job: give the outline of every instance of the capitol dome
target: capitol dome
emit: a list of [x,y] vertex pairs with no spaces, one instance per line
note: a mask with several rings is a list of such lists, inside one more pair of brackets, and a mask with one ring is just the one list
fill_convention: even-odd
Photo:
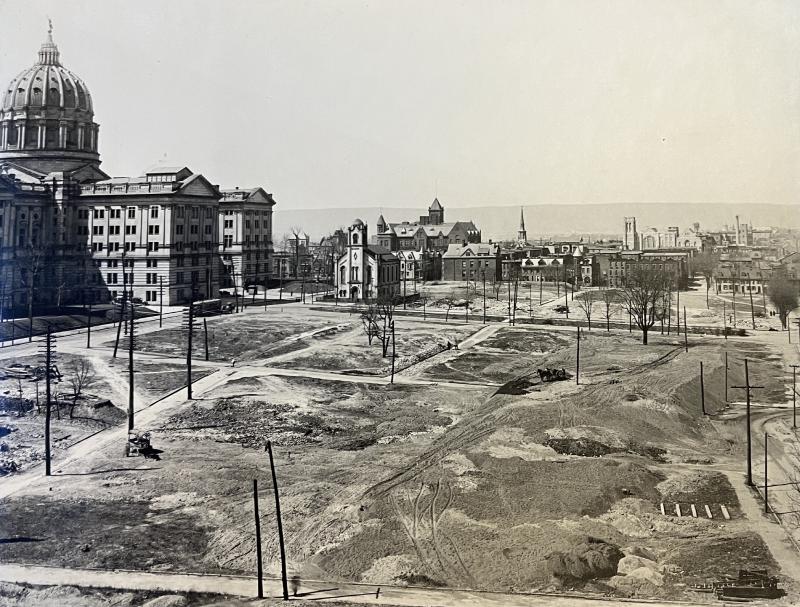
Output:
[[99,167],[100,161],[98,150],[98,126],[94,121],[92,98],[84,81],[62,65],[58,48],[53,41],[51,27],[39,51],[36,63],[16,76],[2,92],[2,103],[0,107],[0,164],[9,163],[25,168],[35,174],[45,175],[58,171],[71,171],[87,165]]

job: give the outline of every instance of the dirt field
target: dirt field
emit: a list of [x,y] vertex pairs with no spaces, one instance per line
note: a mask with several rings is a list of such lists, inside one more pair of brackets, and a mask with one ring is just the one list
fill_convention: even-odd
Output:
[[[375,337],[370,345],[362,325],[358,323],[307,338],[302,341],[304,349],[296,355],[288,355],[271,364],[278,367],[331,370],[355,373],[386,374],[390,370],[392,347],[390,334],[387,335],[387,355],[384,356],[380,337]],[[402,318],[395,321],[396,327],[394,341],[397,369],[404,368],[409,361],[404,360],[426,350],[439,351],[454,346],[481,328],[481,324],[433,323],[421,323],[414,319]]]
[[[300,317],[281,313],[278,306],[272,306],[267,312],[260,314],[246,314],[246,321],[240,313],[207,318],[209,355],[211,360],[227,362],[234,358],[243,362],[273,356],[306,347],[302,340],[304,335],[316,332],[332,325],[331,331],[342,322],[336,318],[307,315]],[[137,350],[185,358],[187,344],[185,332],[182,328],[174,328],[137,337]],[[200,361],[204,356],[204,339],[203,318],[197,318],[193,342],[193,355]],[[345,320],[344,325],[352,324]]]
[[[266,569],[274,575],[279,569],[271,486],[264,446],[269,439],[275,450],[290,570],[307,578],[522,591],[573,588],[622,596],[686,598],[686,584],[737,572],[738,567],[778,569],[767,548],[744,515],[730,481],[714,467],[741,469],[744,429],[724,399],[724,340],[691,338],[688,354],[680,338],[655,335],[645,348],[634,335],[593,330],[582,335],[580,385],[575,380],[575,331],[398,320],[398,355],[407,359],[436,339],[452,339],[460,344],[401,370],[393,386],[379,376],[384,360],[376,343],[370,347],[357,319],[341,314],[305,313],[297,306],[289,315],[274,311],[226,317],[214,328],[219,360],[235,351],[242,364],[149,427],[163,460],[121,459],[121,445],[111,445],[75,462],[54,477],[0,501],[0,538],[19,538],[0,545],[0,559],[65,566],[252,574],[255,565],[251,490],[254,477],[260,481]],[[580,546],[601,544],[624,558],[646,555],[647,579],[592,574],[588,565],[582,577],[564,577],[553,564]],[[729,342],[729,385],[741,385],[743,356],[752,360],[751,377],[765,384],[784,373],[773,355],[755,342]],[[153,395],[180,383],[181,367],[150,360],[141,365],[139,384]],[[562,366],[571,374],[567,381],[542,383],[535,369]],[[164,354],[179,350],[166,332],[147,336]],[[660,504],[698,507],[700,516],[661,514]],[[785,401],[783,389],[769,387],[758,395],[761,404]],[[707,413],[702,415],[699,390],[699,361],[704,363]],[[703,517],[705,504],[717,514],[724,504],[732,519]],[[148,374],[161,374],[148,388]]]

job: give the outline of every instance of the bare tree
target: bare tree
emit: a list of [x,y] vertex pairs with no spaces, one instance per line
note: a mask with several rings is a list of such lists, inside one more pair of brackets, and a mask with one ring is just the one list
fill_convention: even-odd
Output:
[[619,297],[616,290],[604,288],[601,292],[601,299],[604,315],[606,322],[606,328],[607,332],[610,331],[610,320],[613,314],[614,314],[619,303]]
[[709,293],[711,281],[712,280],[719,261],[719,256],[717,253],[710,251],[703,251],[694,257],[692,261],[693,268],[698,272],[704,276],[706,283],[706,297],[707,309],[709,306]]
[[591,330],[591,321],[595,304],[597,301],[597,291],[589,290],[579,295],[576,298],[578,306],[585,316],[588,324],[588,330]]
[[92,366],[86,359],[81,358],[70,365],[68,369],[69,373],[69,383],[72,401],[69,410],[69,416],[71,420],[74,415],[74,410],[77,404],[77,400],[81,397],[84,391],[92,386],[96,379],[96,375]]
[[449,320],[449,313],[451,309],[455,303],[456,299],[455,290],[453,290],[446,296],[442,300],[443,304],[444,302],[447,307],[446,314],[446,322],[450,321]]
[[789,282],[786,275],[781,272],[777,272],[770,280],[768,284],[768,296],[778,312],[782,327],[786,329],[788,325],[787,321],[790,312],[798,307],[798,297],[797,293]]
[[45,248],[29,241],[22,253],[17,260],[21,282],[27,293],[27,298],[29,329],[28,341],[32,341],[33,331],[33,314],[34,300],[38,278],[48,260]]
[[663,270],[641,264],[632,264],[627,268],[625,283],[620,292],[620,297],[623,307],[631,316],[637,326],[642,332],[642,342],[645,346],[648,342],[648,333],[657,320],[664,294],[669,290],[669,276]]
[[465,301],[465,322],[468,322],[469,316],[469,311],[472,304],[475,298],[475,292],[471,290],[469,286],[467,286],[466,292],[464,297]]
[[368,338],[368,344],[371,345],[374,338],[382,333],[381,332],[379,322],[380,317],[377,303],[371,302],[361,315],[362,324],[365,332]]
[[388,296],[382,296],[377,299],[376,304],[379,320],[382,324],[381,329],[382,353],[383,358],[387,356],[390,343],[392,339],[392,332],[393,314],[396,303],[394,297]]

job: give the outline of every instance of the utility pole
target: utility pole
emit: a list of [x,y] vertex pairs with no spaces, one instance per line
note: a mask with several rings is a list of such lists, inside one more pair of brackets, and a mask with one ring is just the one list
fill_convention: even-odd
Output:
[[264,598],[263,587],[263,567],[260,522],[258,495],[257,479],[253,479],[253,488],[254,510],[256,537],[257,580],[257,595],[259,599]]
[[[676,315],[677,331],[678,337],[680,334],[680,286],[678,286],[676,290],[677,295],[676,308]],[[684,321],[685,323],[685,318]]]
[[208,333],[207,320],[205,316],[203,317],[204,333],[204,343],[205,357],[205,361],[209,361],[209,352],[208,337]]
[[688,328],[686,322],[687,324],[686,318],[687,320],[686,309],[684,305],[684,334],[685,348],[685,352],[688,353]]
[[[406,297],[407,279],[406,272],[404,268],[403,275],[403,309],[406,310]],[[469,289],[469,285],[467,285],[467,290]]]
[[53,364],[54,340],[51,327],[48,323],[44,345],[45,371],[45,384],[46,388],[45,405],[45,476],[51,476],[51,438],[50,434],[51,418],[51,371]]
[[704,374],[703,363],[704,362],[700,361],[700,385],[701,401],[701,405],[702,415],[706,415],[705,403],[704,388]]
[[392,333],[392,355],[391,376],[390,383],[392,384],[394,383],[395,367],[395,324],[393,319],[390,325]]
[[738,270],[736,265],[734,261],[734,272],[732,272],[732,304],[733,320],[734,328],[736,325],[736,303],[735,299],[736,291],[736,278],[735,274]]
[[124,315],[127,308],[127,290],[123,288],[122,297],[122,302],[120,311],[119,320],[117,326],[117,331],[114,348],[113,354],[112,358],[116,359],[117,355],[118,347],[121,334],[122,326],[124,323]]
[[91,301],[88,305],[87,326],[87,349],[91,349],[91,337],[92,315],[92,305]]
[[724,334],[724,338],[727,342],[728,336],[727,321],[727,317],[726,302],[723,301],[723,314]]
[[792,385],[793,419],[793,423],[792,428],[795,429],[797,428],[796,417],[796,411],[797,389],[796,383],[797,375],[797,370],[800,365],[794,364],[789,366],[792,368]]
[[267,441],[266,449],[269,456],[273,487],[276,505],[276,513],[281,563],[283,594],[284,600],[289,600],[285,549],[282,522],[278,484],[275,469],[271,442]]
[[193,326],[194,322],[193,313],[193,296],[192,296],[189,303],[188,312],[187,341],[187,399],[192,400],[192,375],[191,371],[192,361],[192,348]]
[[134,355],[134,313],[133,302],[131,301],[130,325],[128,335],[128,380],[129,384],[128,388],[128,432],[132,431],[134,427]]
[[486,288],[485,290],[486,284],[486,273],[484,268],[482,273],[483,291],[483,324],[487,323],[486,322]]
[[750,301],[751,312],[752,328],[755,332],[756,328],[755,317],[753,300],[752,287],[752,278],[748,282],[748,286]]
[[265,279],[264,288],[264,310],[266,313],[267,309],[267,283]]
[[159,328],[162,328],[163,324],[163,276],[159,276]]
[[764,488],[765,514],[769,514],[768,486],[768,433],[764,432]]
[[576,385],[579,384],[580,362],[580,350],[581,330],[579,325],[577,328],[576,357]]
[[540,271],[539,276],[539,306],[543,305],[542,304],[542,296],[543,282],[543,278]]
[[728,360],[728,353],[726,350],[725,355],[725,374],[724,372],[725,378],[725,400],[726,406],[728,403],[728,373],[729,369]]
[[745,386],[733,386],[734,388],[746,390],[746,408],[747,436],[747,486],[754,486],[752,472],[752,447],[751,424],[751,390],[756,389],[763,389],[763,387],[757,386],[751,386],[749,380],[749,372],[748,361],[745,357],[744,366],[745,364]]

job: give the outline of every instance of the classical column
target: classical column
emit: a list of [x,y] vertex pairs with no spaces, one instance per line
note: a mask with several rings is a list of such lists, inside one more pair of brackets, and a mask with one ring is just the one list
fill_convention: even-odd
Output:
[[24,121],[22,121],[17,124],[17,134],[18,140],[17,149],[24,149],[25,145],[26,126]]
[[90,151],[96,151],[97,135],[95,126],[93,125],[89,126],[90,133],[90,143],[89,147]]
[[67,122],[60,122],[59,125],[58,139],[59,143],[58,142],[58,147],[63,149],[67,147]]
[[77,146],[80,151],[84,148],[84,144],[85,126],[84,124],[79,124],[77,128]]
[[40,121],[37,125],[37,149],[44,149],[46,146],[46,124],[44,121]]
[[4,121],[0,127],[0,149],[4,150],[7,148],[8,130],[8,123]]

